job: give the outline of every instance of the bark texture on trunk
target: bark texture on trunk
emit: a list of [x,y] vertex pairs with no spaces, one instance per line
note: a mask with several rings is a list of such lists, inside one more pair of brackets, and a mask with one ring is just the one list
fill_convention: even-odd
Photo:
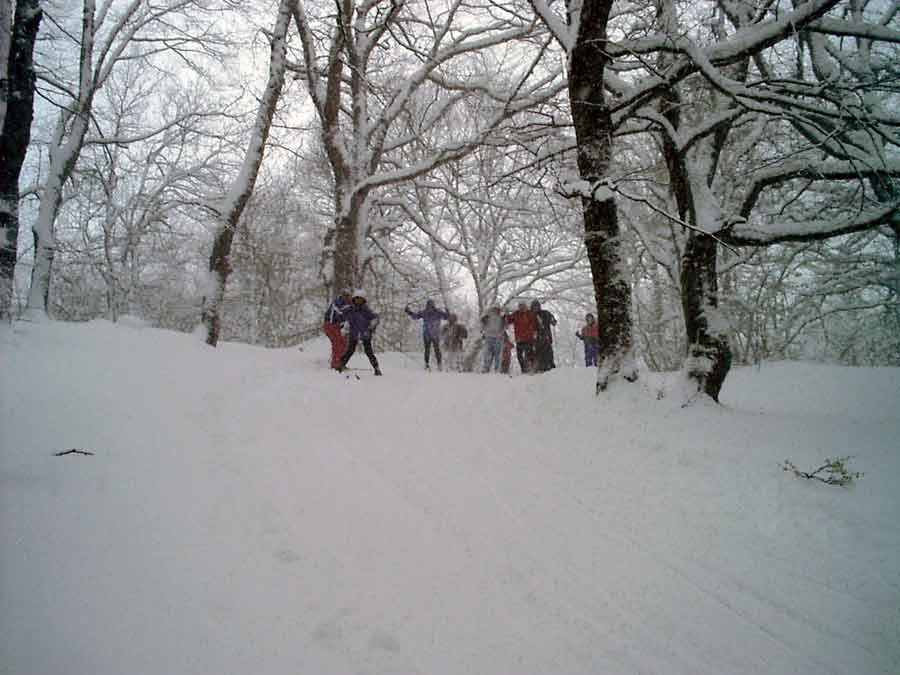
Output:
[[591,270],[601,334],[600,355],[598,361],[597,392],[605,390],[613,376],[620,373],[631,382],[638,377],[634,364],[631,307],[631,290],[625,271],[617,208],[614,197],[602,183],[608,178],[611,158],[613,122],[603,87],[604,72],[609,60],[605,50],[607,42],[607,25],[612,4],[611,0],[585,0],[581,8],[578,32],[569,63],[569,96],[577,143],[577,159],[580,178],[594,187],[592,195],[582,195],[586,248]]
[[[334,231],[333,274],[333,290],[335,294],[345,291],[349,291],[361,285],[362,278],[360,259],[361,252],[360,247],[362,221],[365,214],[367,192],[357,191],[345,198],[350,204],[344,204],[342,200],[338,200]],[[353,188],[347,187],[347,193]]]
[[19,226],[19,180],[22,166],[30,141],[35,85],[35,77],[33,57],[35,41],[43,14],[38,0],[19,0],[16,5],[12,28],[10,51],[8,59],[8,72],[0,74],[4,79],[1,95],[6,101],[0,137],[0,319],[8,319],[11,313],[14,273],[17,257]]
[[732,362],[732,354],[727,335],[718,323],[717,241],[707,234],[691,232],[686,245],[682,260],[681,285],[688,351],[687,374],[698,384],[698,389],[718,402],[721,389]]

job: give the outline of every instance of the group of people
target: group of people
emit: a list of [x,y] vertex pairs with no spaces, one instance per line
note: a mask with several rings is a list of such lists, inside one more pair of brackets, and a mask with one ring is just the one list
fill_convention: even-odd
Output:
[[[509,373],[513,346],[522,373],[540,373],[555,368],[553,345],[553,328],[558,323],[552,312],[542,308],[539,301],[535,300],[529,305],[520,301],[516,310],[505,314],[499,306],[492,307],[481,319],[481,332],[483,339],[482,372]],[[363,291],[358,290],[351,293],[342,293],[333,300],[325,314],[324,330],[331,342],[331,367],[339,371],[345,370],[360,341],[376,375],[382,375],[372,345],[374,331],[378,324],[378,315],[369,308]],[[443,369],[445,356],[448,369],[458,371],[462,369],[462,357],[469,330],[448,309],[438,309],[432,300],[427,300],[424,309],[415,311],[406,305],[405,312],[412,320],[421,320],[425,368],[430,371],[432,352],[439,370]],[[599,347],[599,328],[592,314],[587,314],[585,325],[575,335],[584,342],[585,366],[596,366]],[[514,342],[510,339],[507,328],[513,326]],[[341,327],[347,324],[346,337]]]
[[[545,372],[555,367],[553,348],[553,328],[558,323],[551,312],[542,308],[539,301],[534,300],[529,307],[525,302],[520,302],[516,310],[505,314],[499,306],[494,306],[481,318],[482,330],[485,341],[482,372],[498,371],[508,373],[511,350],[514,344],[521,373],[536,373]],[[509,325],[513,326],[514,343],[509,338],[507,331]]]

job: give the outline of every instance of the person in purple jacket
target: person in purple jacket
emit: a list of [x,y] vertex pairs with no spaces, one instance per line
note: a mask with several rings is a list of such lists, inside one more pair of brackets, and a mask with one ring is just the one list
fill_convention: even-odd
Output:
[[368,307],[364,292],[358,289],[353,292],[350,307],[343,312],[343,316],[348,325],[349,337],[347,348],[341,359],[340,363],[337,369],[340,372],[344,370],[348,362],[354,353],[358,343],[362,342],[364,350],[374,370],[374,374],[378,376],[382,375],[379,365],[372,346],[372,338],[379,319],[378,315]]
[[406,313],[414,320],[422,319],[423,324],[424,357],[426,370],[430,370],[430,352],[433,347],[439,371],[442,365],[442,355],[439,347],[441,330],[440,321],[449,319],[449,313],[446,309],[442,310],[437,309],[433,301],[428,300],[424,309],[418,312],[413,312],[407,304],[405,308]]

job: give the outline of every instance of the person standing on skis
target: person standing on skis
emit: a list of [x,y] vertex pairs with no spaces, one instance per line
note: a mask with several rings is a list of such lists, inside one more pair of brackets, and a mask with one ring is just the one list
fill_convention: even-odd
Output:
[[514,328],[517,358],[522,374],[532,373],[535,369],[535,353],[534,346],[537,329],[537,318],[533,312],[529,310],[525,302],[520,302],[516,311],[504,317],[507,324],[512,324]]
[[599,342],[599,325],[595,320],[593,314],[589,313],[585,317],[586,324],[578,331],[575,334],[577,338],[583,341],[584,346],[585,367],[596,367],[598,362]]
[[441,321],[449,319],[449,313],[446,309],[442,310],[437,309],[433,301],[428,300],[424,309],[418,312],[413,312],[407,304],[404,311],[414,320],[423,320],[424,359],[426,370],[430,370],[430,354],[433,346],[439,371],[442,365],[442,357],[439,344],[441,329]]
[[457,314],[450,313],[446,324],[442,327],[441,332],[444,350],[447,357],[448,369],[452,371],[461,371],[461,360],[464,343],[468,336],[468,332],[465,326],[457,322]]
[[323,329],[331,344],[331,355],[330,364],[332,369],[337,369],[347,346],[347,341],[340,328],[345,321],[344,314],[350,306],[351,300],[350,293],[342,290],[329,305],[325,313]]
[[357,289],[353,293],[350,307],[345,311],[344,315],[349,327],[349,339],[347,348],[341,359],[337,369],[340,373],[345,369],[348,362],[354,353],[358,343],[362,342],[365,353],[368,358],[376,376],[382,375],[379,365],[372,346],[372,339],[379,320],[378,315],[371,310],[367,304],[364,291]]
[[481,319],[484,341],[483,364],[482,373],[489,373],[492,367],[498,373],[501,367],[502,341],[505,334],[505,325],[500,306],[494,306]]

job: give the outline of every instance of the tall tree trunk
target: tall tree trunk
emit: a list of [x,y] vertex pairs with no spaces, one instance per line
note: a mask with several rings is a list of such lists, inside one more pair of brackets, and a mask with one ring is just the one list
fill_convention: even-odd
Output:
[[336,213],[334,234],[333,265],[333,290],[335,294],[358,287],[361,282],[361,228],[366,215],[365,211],[367,193],[359,191],[353,192],[348,181],[340,181],[345,183],[345,187],[336,186],[340,196],[336,201]]
[[732,355],[726,331],[718,315],[717,246],[716,240],[709,235],[691,231],[683,253],[681,278],[682,298],[688,344],[687,374],[697,382],[698,389],[717,401],[726,376],[731,367]]
[[[17,0],[12,27],[10,50],[6,60],[7,68],[0,74],[4,79],[0,94],[3,100],[2,133],[0,137],[0,320],[11,317],[14,272],[17,259],[19,224],[19,181],[21,169],[30,141],[35,85],[33,54],[38,28],[43,15],[38,0]],[[4,7],[8,5],[7,0],[3,0]]]
[[238,223],[255,185],[275,111],[284,83],[286,48],[286,36],[297,0],[281,0],[275,26],[272,33],[269,72],[266,89],[260,101],[255,123],[239,175],[235,178],[231,188],[218,207],[219,224],[214,239],[209,262],[211,288],[204,300],[203,319],[207,329],[207,344],[216,347],[221,334],[221,315],[227,280],[231,272],[230,253]]
[[55,255],[55,224],[63,199],[63,188],[73,172],[83,146],[88,127],[95,89],[93,68],[96,33],[95,24],[95,0],[83,0],[78,96],[71,109],[62,110],[50,145],[47,178],[41,192],[38,215],[33,227],[34,245],[34,263],[27,301],[26,314],[33,319],[47,316],[52,265]]
[[602,183],[608,178],[611,159],[613,125],[603,86],[604,72],[609,60],[605,52],[607,41],[607,25],[613,0],[584,0],[581,7],[576,40],[571,53],[569,68],[569,94],[578,150],[577,159],[580,177],[592,187],[591,195],[582,195],[586,248],[591,270],[601,334],[600,357],[598,361],[597,392],[604,391],[613,376],[620,373],[630,382],[638,379],[634,362],[631,307],[631,289],[626,276],[616,202],[613,195]]

